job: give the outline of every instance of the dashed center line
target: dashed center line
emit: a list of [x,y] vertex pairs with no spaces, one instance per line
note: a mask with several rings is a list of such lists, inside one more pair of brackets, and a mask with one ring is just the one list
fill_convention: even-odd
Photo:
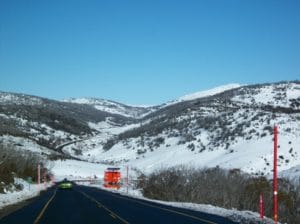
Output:
[[99,208],[102,208],[107,211],[112,218],[117,219],[126,224],[129,224],[129,222],[122,218],[111,210],[106,207],[94,198],[84,192],[80,191],[77,192],[79,192],[92,201],[96,203]]
[[144,202],[137,200],[125,197],[123,197],[115,195],[112,192],[112,196],[118,198],[119,198],[137,203],[150,207],[158,209],[172,213],[187,217],[194,219],[198,221],[204,222],[208,224],[218,224],[215,222],[204,219],[191,215],[187,214],[188,213],[181,212],[166,208],[161,207]]

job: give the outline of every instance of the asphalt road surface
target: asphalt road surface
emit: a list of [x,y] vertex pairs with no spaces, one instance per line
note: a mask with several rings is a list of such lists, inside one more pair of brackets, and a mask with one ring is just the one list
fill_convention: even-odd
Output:
[[105,191],[99,189],[76,185],[70,190],[64,190],[53,187],[39,197],[30,204],[25,207],[1,219],[0,223],[11,224],[43,223],[52,224],[91,224],[95,223],[100,224],[150,224],[200,224],[226,224],[236,223],[221,217],[194,211],[167,206],[143,200],[140,200]]

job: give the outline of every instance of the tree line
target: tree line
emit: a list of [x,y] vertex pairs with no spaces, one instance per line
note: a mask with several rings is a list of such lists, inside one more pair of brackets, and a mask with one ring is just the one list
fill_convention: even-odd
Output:
[[12,145],[5,144],[0,142],[0,193],[5,193],[5,190],[13,189],[17,189],[22,190],[23,186],[16,183],[14,178],[21,178],[25,180],[30,177],[33,182],[37,182],[37,174],[38,164],[41,163],[41,173],[47,173],[46,179],[49,179],[49,172],[47,168],[42,164],[46,165],[46,161],[38,154],[30,151],[18,150]]
[[[237,169],[233,170],[225,170],[218,168],[200,169],[190,168],[183,166],[178,166],[171,168],[161,169],[154,172],[148,176],[141,175],[138,182],[137,187],[141,189],[144,196],[152,199],[179,202],[187,202],[212,205],[230,209],[234,208],[240,210],[248,210],[257,212],[260,193],[264,196],[265,204],[265,215],[272,218],[273,210],[272,212],[273,204],[272,181],[263,176],[259,177],[254,177],[244,173]],[[300,223],[300,180],[293,182],[286,179],[279,179],[279,192],[278,196],[279,206],[279,221],[289,223]]]

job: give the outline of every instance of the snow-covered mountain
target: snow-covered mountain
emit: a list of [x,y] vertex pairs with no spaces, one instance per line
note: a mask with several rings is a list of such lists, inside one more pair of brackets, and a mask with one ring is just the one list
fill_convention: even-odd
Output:
[[216,88],[211,90],[188,95],[168,103],[151,108],[133,107],[111,101],[95,99],[73,99],[67,102],[61,102],[18,94],[0,93],[0,128],[2,142],[10,136],[25,138],[50,148],[52,143],[56,147],[61,146],[58,152],[83,160],[121,166],[129,165],[145,172],[150,172],[157,168],[182,164],[203,167],[213,167],[218,166],[230,169],[239,169],[255,175],[269,175],[272,169],[273,127],[276,123],[279,128],[279,171],[294,170],[300,163],[300,81],[268,84],[252,85],[242,85],[232,84]]
[[112,135],[108,139],[97,135],[91,139],[68,146],[64,150],[73,155],[72,149],[80,148],[81,152],[78,157],[86,160],[111,164],[129,164],[149,173],[158,167],[183,164],[204,167],[213,167],[218,166],[230,169],[239,169],[255,175],[268,175],[272,172],[273,134],[273,125],[279,125],[279,170],[284,171],[300,164],[300,82],[283,82],[281,83],[245,86],[234,86],[224,91],[217,91],[213,94],[195,94],[201,97],[185,97],[179,102],[164,107],[144,117],[140,123],[134,125],[126,130],[126,128]]
[[121,103],[118,103],[113,101],[101,99],[91,98],[72,98],[68,100],[64,100],[64,102],[69,102],[73,103],[90,105],[92,106],[98,110],[103,111],[114,114],[118,114],[127,117],[136,118],[140,118],[153,111],[156,110],[156,107],[133,106],[126,105]]
[[133,106],[124,104],[109,100],[93,98],[74,98],[63,100],[63,102],[68,102],[73,103],[90,105],[97,109],[101,111],[105,111],[114,114],[118,114],[127,117],[135,118],[137,119],[142,118],[164,107],[182,102],[210,96],[223,92],[228,90],[237,88],[242,86],[239,84],[229,84],[210,89],[211,90],[202,91],[186,95],[174,100],[161,105],[151,106]]
[[3,92],[0,92],[0,135],[19,137],[31,140],[39,145],[54,149],[65,143],[80,140],[89,136],[99,133],[98,129],[101,124],[105,126],[118,127],[126,124],[130,124],[134,121],[127,117],[98,110],[91,106],[65,102],[61,102],[29,95]]
[[177,100],[173,101],[176,103],[184,101],[194,100],[200,98],[211,96],[224,92],[229,90],[238,88],[242,86],[243,85],[237,84],[227,84],[229,85],[225,85],[221,86],[211,89],[194,93],[186,95],[181,97]]
[[5,104],[12,105],[10,104],[21,105],[40,105],[43,103],[43,99],[39,97],[22,94],[11,93],[7,92],[1,92],[0,90],[0,104],[5,105]]

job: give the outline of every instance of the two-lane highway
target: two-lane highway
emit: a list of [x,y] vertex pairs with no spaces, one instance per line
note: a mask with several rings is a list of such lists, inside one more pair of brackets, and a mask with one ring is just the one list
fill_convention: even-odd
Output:
[[154,224],[162,223],[167,224],[169,223],[174,224],[220,224],[230,224],[234,222],[219,216],[211,215],[195,211],[167,206],[143,200],[128,197],[89,187],[75,185],[72,190],[65,190],[54,188],[49,190],[31,204],[1,219],[0,223],[14,224],[17,223],[33,223],[66,224],[70,223],[74,224],[85,223],[124,224],[145,224],[149,223]]

